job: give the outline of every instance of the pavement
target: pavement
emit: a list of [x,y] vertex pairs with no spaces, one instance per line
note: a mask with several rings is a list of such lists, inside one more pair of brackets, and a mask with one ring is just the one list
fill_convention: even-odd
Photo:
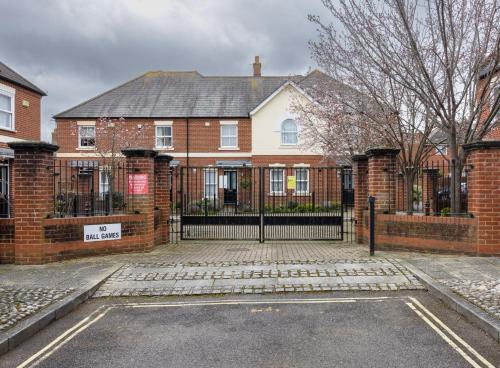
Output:
[[471,324],[450,314],[446,307],[422,291],[396,291],[392,292],[347,292],[310,294],[244,295],[219,297],[119,298],[103,298],[90,300],[65,318],[57,321],[18,348],[0,358],[0,366],[26,368],[35,366],[40,368],[59,367],[222,367],[408,367],[458,368],[467,367],[494,367],[500,365],[500,351],[497,343]]
[[450,307],[468,318],[485,314],[479,324],[500,342],[499,296],[500,292],[500,258],[474,257],[401,252],[377,252],[376,257],[369,257],[367,247],[357,245],[316,241],[258,243],[241,241],[192,241],[158,247],[153,252],[94,257],[37,266],[0,265],[0,354],[13,348],[51,322],[61,317],[91,296],[95,298],[107,297],[242,294],[266,294],[306,292],[380,291],[435,290],[441,295],[448,295]]

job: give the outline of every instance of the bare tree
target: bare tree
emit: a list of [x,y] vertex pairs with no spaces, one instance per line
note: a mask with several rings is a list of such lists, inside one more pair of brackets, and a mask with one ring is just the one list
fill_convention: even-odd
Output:
[[500,27],[499,4],[497,0],[335,0],[322,0],[335,19],[337,24],[325,24],[319,17],[309,16],[319,27],[319,40],[311,44],[313,54],[319,64],[334,75],[344,77],[355,76],[361,81],[373,73],[385,75],[392,85],[402,86],[408,95],[414,95],[425,108],[425,113],[438,129],[446,134],[451,160],[451,210],[454,214],[460,211],[460,179],[466,157],[461,145],[485,138],[494,125],[499,108],[499,97],[491,98],[491,93],[500,82],[498,78],[493,78],[494,73],[481,73],[486,66],[495,71],[499,64]]
[[[114,206],[113,203],[115,196],[115,188],[116,178],[120,165],[124,169],[123,156],[121,152],[124,148],[136,147],[151,147],[153,143],[148,141],[148,137],[155,136],[152,131],[153,127],[146,124],[129,124],[122,118],[116,118],[102,117],[97,120],[94,133],[93,150],[100,158],[100,168],[104,179],[108,182],[107,205],[110,214],[113,213]],[[79,134],[76,130],[72,134],[77,135]]]

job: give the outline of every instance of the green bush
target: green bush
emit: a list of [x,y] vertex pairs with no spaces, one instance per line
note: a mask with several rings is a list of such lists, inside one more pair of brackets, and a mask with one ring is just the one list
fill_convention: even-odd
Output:
[[446,207],[442,209],[441,208],[440,215],[443,217],[449,217],[451,213],[451,211],[449,207]]

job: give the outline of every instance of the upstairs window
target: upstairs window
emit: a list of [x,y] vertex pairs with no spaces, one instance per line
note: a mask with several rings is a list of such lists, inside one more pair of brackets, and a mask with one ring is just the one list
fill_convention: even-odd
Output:
[[4,129],[13,130],[14,128],[14,95],[6,91],[0,90],[0,129]]
[[281,144],[284,145],[296,145],[298,142],[298,130],[296,121],[292,119],[287,119],[282,122],[281,127]]
[[95,126],[79,126],[79,148],[95,148]]
[[445,144],[440,144],[436,146],[436,154],[440,154],[444,156],[448,155],[447,154],[447,145]]
[[173,143],[172,142],[172,126],[156,126],[156,147],[159,148],[168,148],[172,147]]
[[234,124],[228,125],[225,124],[220,126],[221,139],[220,144],[221,148],[237,148],[238,142],[238,126]]
[[[500,85],[497,85],[493,87],[490,98],[490,107],[492,110],[495,105],[495,101],[496,103],[499,98],[500,94]],[[497,122],[500,122],[500,110],[498,110],[494,118],[495,119],[497,119]],[[496,81],[499,83],[500,83],[500,81],[497,77]],[[495,81],[491,82],[494,83],[495,83]]]

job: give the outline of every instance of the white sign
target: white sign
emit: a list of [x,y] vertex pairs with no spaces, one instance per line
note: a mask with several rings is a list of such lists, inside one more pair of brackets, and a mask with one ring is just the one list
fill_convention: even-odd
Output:
[[109,240],[116,240],[121,239],[121,223],[117,223],[115,224],[88,225],[84,225],[84,242],[104,241]]

